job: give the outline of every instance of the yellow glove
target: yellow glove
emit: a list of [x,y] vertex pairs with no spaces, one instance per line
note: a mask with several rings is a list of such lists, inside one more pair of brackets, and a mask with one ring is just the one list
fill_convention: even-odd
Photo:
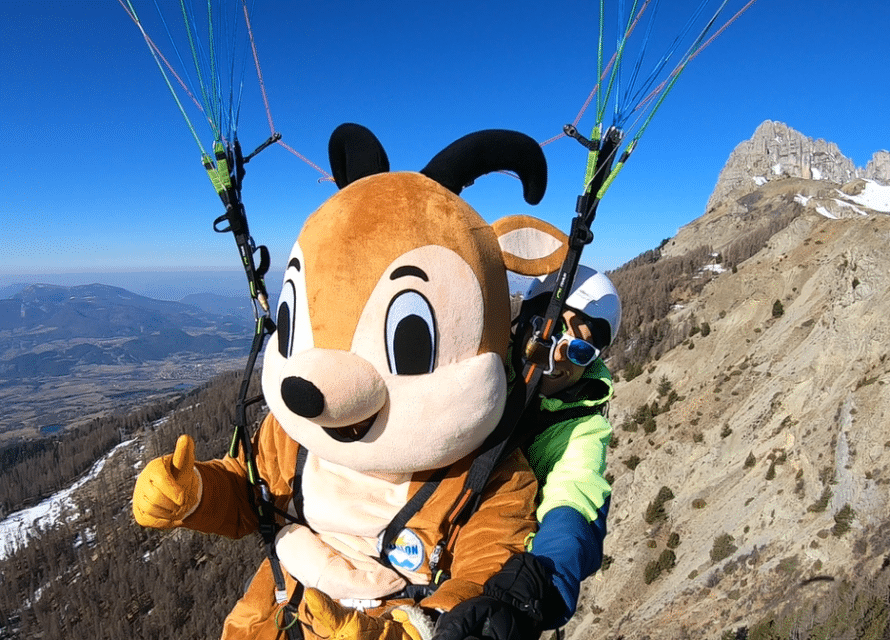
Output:
[[182,519],[191,513],[200,501],[202,489],[200,474],[195,467],[194,441],[189,435],[181,435],[177,441],[174,453],[151,461],[140,474],[136,482],[133,497],[133,513],[136,520],[141,526],[163,529],[171,528],[182,525]]
[[418,607],[401,607],[393,610],[383,617],[372,617],[353,609],[342,606],[322,592],[315,589],[307,588],[300,606],[300,619],[309,637],[325,640],[431,640],[433,627],[432,622]]

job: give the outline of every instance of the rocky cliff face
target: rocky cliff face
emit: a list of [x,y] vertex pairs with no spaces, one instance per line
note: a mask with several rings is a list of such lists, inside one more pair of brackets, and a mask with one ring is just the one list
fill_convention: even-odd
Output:
[[714,191],[705,210],[709,211],[732,195],[737,198],[768,181],[791,177],[827,181],[844,184],[858,178],[871,180],[890,185],[890,153],[878,150],[864,169],[855,167],[854,163],[843,155],[835,144],[821,139],[814,140],[782,123],[767,121],[759,126],[751,139],[740,143],[731,154],[719,177]]

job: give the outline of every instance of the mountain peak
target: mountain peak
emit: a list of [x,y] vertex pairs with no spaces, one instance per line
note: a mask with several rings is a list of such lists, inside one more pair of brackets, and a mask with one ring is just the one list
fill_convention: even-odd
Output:
[[713,252],[725,254],[740,244],[759,242],[755,237],[768,237],[799,215],[810,212],[832,219],[858,218],[890,214],[890,152],[877,151],[866,168],[858,168],[840,152],[836,144],[822,140],[814,140],[780,122],[765,121],[756,130],[752,138],[739,144],[729,156],[702,216],[685,225],[660,250],[665,257],[683,256],[700,247],[709,247]]
[[750,139],[739,144],[730,155],[718,179],[716,187],[707,204],[706,211],[710,211],[728,197],[739,198],[768,182],[786,178],[800,178],[812,180],[823,180],[841,185],[859,178],[872,180],[882,184],[890,184],[890,152],[877,150],[865,168],[857,168],[852,160],[843,155],[836,144],[822,139],[812,139],[781,122],[767,120],[759,125]]

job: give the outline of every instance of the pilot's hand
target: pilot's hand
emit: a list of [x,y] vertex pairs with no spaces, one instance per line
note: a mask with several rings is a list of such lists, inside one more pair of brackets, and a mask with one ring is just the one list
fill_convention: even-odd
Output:
[[552,584],[548,570],[531,553],[520,553],[511,557],[499,572],[493,575],[485,584],[483,594],[460,603],[440,617],[437,623],[434,640],[466,640],[470,638],[484,640],[534,640],[539,637],[545,622],[554,618],[554,606],[562,604],[561,597]]
[[[436,626],[434,640],[514,640],[535,637],[540,633],[539,628],[534,625],[521,613],[511,605],[497,598],[486,595],[481,595],[460,603],[440,616]],[[527,632],[536,633],[532,637]]]
[[141,526],[163,529],[167,529],[182,525],[182,520],[193,511],[200,501],[202,490],[201,476],[195,466],[194,441],[189,435],[181,435],[177,441],[174,452],[151,461],[140,474],[136,482],[133,497],[133,513],[136,520]]

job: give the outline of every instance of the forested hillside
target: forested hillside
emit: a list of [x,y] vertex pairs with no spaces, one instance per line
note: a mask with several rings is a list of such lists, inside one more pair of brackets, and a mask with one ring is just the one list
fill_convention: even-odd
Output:
[[6,444],[0,451],[0,519],[10,512],[19,510],[49,496],[67,486],[92,466],[95,461],[124,439],[131,436],[144,425],[159,418],[171,409],[175,401],[171,400],[135,410],[127,414],[97,418],[80,427],[52,436]]
[[613,373],[623,370],[632,377],[638,375],[647,362],[660,356],[700,331],[707,333],[710,329],[708,323],[703,320],[682,324],[670,323],[666,317],[673,308],[695,298],[715,276],[724,271],[737,269],[740,264],[764,248],[773,236],[787,227],[804,209],[791,202],[789,207],[750,222],[745,230],[718,253],[710,245],[702,245],[681,255],[663,255],[663,249],[671,239],[666,239],[659,247],[646,252],[608,274],[622,297],[622,322],[615,344],[610,348],[608,364]]
[[[146,530],[136,525],[131,514],[131,497],[137,466],[172,449],[178,434],[186,432],[195,437],[198,457],[205,459],[223,455],[229,443],[239,375],[229,374],[184,397],[135,412],[96,421],[94,439],[86,431],[57,442],[41,442],[31,448],[5,452],[3,486],[8,505],[35,499],[82,472],[81,464],[62,459],[82,444],[102,453],[121,437],[131,443],[118,449],[95,480],[74,496],[76,506],[63,516],[64,522],[30,541],[26,546],[0,561],[3,588],[0,603],[0,635],[1,639],[66,638],[114,639],[211,638],[220,636],[222,622],[263,557],[258,538],[233,541],[181,530],[166,532]],[[7,471],[6,460],[14,458],[18,461]],[[52,474],[40,467],[59,467]]]

